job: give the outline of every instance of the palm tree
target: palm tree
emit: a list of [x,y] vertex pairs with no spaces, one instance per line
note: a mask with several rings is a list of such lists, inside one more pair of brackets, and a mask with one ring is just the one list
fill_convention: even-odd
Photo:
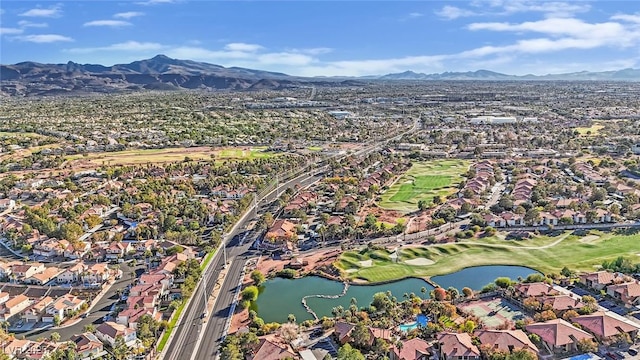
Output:
[[96,330],[95,325],[91,324],[88,324],[84,326],[84,332],[94,333]]
[[61,337],[59,333],[58,332],[54,332],[50,334],[50,340],[53,342],[57,342],[59,341]]
[[125,342],[123,337],[121,336],[117,336],[115,340],[114,346],[113,349],[113,355],[116,360],[124,360],[128,358],[131,353],[130,349]]

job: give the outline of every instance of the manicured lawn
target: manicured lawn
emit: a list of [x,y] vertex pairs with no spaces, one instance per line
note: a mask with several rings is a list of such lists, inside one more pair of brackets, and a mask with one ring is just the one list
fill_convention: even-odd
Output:
[[604,128],[604,125],[595,124],[590,127],[578,127],[574,129],[582,136],[596,136],[600,130]]
[[174,328],[184,309],[186,304],[186,298],[181,304],[175,311],[175,313],[163,335],[158,344],[157,349],[158,352],[161,352],[164,348]]
[[237,148],[229,149],[224,149],[217,151],[215,151],[216,159],[240,159],[245,160],[245,159],[268,158],[272,157],[276,154],[269,152],[265,152],[266,147],[256,147],[249,149],[235,149]]
[[[485,243],[480,240],[470,240],[474,243],[460,243],[401,249],[400,262],[396,263],[386,259],[383,255],[389,252],[378,250],[374,253],[353,251],[342,254],[335,264],[340,268],[349,271],[344,274],[350,278],[358,278],[373,282],[395,280],[411,276],[424,277],[451,273],[467,267],[486,265],[517,265],[530,267],[545,273],[558,273],[565,265],[573,270],[586,271],[595,270],[604,260],[611,260],[621,256],[637,258],[640,253],[640,234],[624,236],[607,233],[595,240],[581,242],[582,237],[563,233],[563,240],[555,245],[545,248],[538,247],[551,244],[561,238],[537,238],[528,243],[524,240],[515,245],[516,241],[498,241],[494,239]],[[404,260],[420,257],[435,261],[434,265],[414,266],[403,263]],[[373,266],[363,267],[358,261],[372,259]],[[513,247],[500,247],[501,244]]]
[[457,186],[463,179],[461,174],[468,170],[468,162],[460,160],[438,160],[434,161],[420,162],[413,163],[412,167],[393,185],[383,194],[381,200],[378,204],[381,208],[405,212],[409,212],[417,210],[419,200],[425,200],[431,202],[435,196],[447,196],[457,191]]

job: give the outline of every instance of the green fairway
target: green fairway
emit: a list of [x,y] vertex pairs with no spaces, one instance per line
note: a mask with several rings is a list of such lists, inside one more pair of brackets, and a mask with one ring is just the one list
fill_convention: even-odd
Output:
[[[395,262],[389,257],[390,253],[382,250],[370,251],[353,251],[344,253],[336,262],[337,267],[345,271],[345,276],[352,279],[361,279],[371,282],[377,282],[395,280],[412,276],[424,277],[447,274],[469,267],[485,265],[516,265],[528,267],[547,273],[558,273],[565,265],[573,270],[586,271],[595,270],[604,260],[612,260],[620,256],[637,258],[640,253],[640,234],[624,236],[607,233],[603,234],[597,233],[593,236],[585,238],[566,233],[555,238],[541,237],[517,242],[500,240],[492,237],[488,241],[474,240],[468,242],[401,249],[399,262]],[[431,265],[417,266],[404,263],[404,261],[418,258],[427,259],[436,262]],[[361,261],[372,260],[372,266],[362,266]]]
[[216,159],[244,159],[269,158],[274,156],[275,154],[271,152],[264,151],[267,147],[256,147],[249,149],[241,149],[237,148],[227,149],[216,151]]
[[445,197],[457,191],[457,186],[463,179],[461,175],[468,170],[468,162],[461,160],[435,160],[437,161],[419,162],[413,163],[411,168],[393,185],[382,195],[382,199],[378,204],[381,208],[406,212],[414,211],[418,209],[418,201],[425,200],[430,203],[436,195]]
[[595,124],[590,127],[578,127],[573,129],[578,132],[581,136],[594,136],[598,135],[600,130],[601,130],[605,127],[604,126],[599,124]]

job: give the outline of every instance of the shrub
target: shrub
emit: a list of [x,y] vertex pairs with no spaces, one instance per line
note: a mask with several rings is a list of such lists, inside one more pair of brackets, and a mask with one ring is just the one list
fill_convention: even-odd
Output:
[[282,270],[277,272],[276,275],[277,276],[283,278],[289,278],[291,279],[296,277],[297,275],[297,271],[293,269],[284,269]]
[[253,301],[257,300],[259,293],[259,289],[255,286],[250,286],[246,288],[241,292],[241,297],[243,301]]

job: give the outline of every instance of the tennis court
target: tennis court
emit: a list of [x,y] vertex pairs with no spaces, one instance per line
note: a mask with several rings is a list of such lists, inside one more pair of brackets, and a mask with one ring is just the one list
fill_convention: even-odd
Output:
[[496,328],[503,324],[507,321],[512,322],[525,318],[525,315],[514,305],[501,298],[494,298],[492,299],[482,300],[476,301],[460,306],[463,311],[475,315],[489,328]]

